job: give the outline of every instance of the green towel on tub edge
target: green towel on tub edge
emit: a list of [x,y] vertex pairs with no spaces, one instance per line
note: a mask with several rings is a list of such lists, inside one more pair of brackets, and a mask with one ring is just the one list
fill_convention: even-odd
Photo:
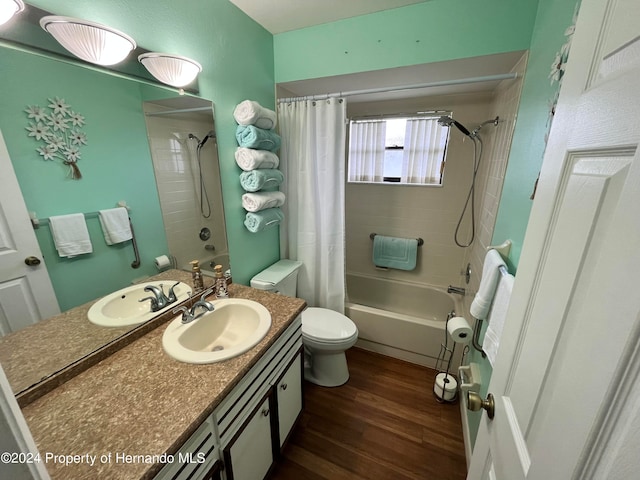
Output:
[[415,270],[417,258],[418,239],[388,237],[380,235],[376,235],[373,240],[373,262],[375,266],[404,270]]
[[253,233],[259,232],[271,227],[279,225],[284,218],[284,214],[280,208],[276,207],[254,212],[247,212],[245,219],[244,224],[249,231]]

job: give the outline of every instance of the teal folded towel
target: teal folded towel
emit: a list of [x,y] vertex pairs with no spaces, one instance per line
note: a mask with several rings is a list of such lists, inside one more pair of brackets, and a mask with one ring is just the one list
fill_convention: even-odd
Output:
[[404,270],[411,270],[415,269],[417,256],[418,240],[405,238],[388,237],[380,235],[376,235],[373,240],[373,262],[375,266]]
[[247,212],[245,219],[244,224],[250,232],[254,233],[262,231],[270,227],[278,225],[284,218],[284,214],[280,208],[275,207],[256,212]]
[[272,131],[258,128],[253,125],[238,125],[236,132],[236,139],[240,147],[243,147],[255,149],[266,150],[273,152],[279,149],[281,144],[281,139],[279,135]]
[[245,171],[240,176],[240,183],[244,190],[248,192],[254,192],[266,188],[277,188],[284,180],[284,176],[282,172],[276,169],[255,169],[257,170]]

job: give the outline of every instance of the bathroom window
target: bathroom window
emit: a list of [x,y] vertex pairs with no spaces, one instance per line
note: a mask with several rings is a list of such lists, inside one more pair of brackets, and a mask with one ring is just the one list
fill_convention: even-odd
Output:
[[437,123],[438,116],[426,115],[407,117],[388,117],[352,120],[350,124],[348,162],[348,181],[354,183],[376,183],[410,185],[441,185],[448,134],[448,130]]

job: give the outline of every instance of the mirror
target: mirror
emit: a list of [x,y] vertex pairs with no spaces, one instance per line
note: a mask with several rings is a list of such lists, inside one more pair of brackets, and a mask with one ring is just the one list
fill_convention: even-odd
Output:
[[[85,213],[113,207],[123,199],[129,207],[141,259],[141,268],[132,269],[133,251],[130,241],[108,247],[105,241],[97,217],[88,216],[86,221],[93,247],[92,254],[70,258],[58,257],[48,224],[35,230],[62,312],[59,321],[64,322],[75,309],[88,307],[98,298],[158,273],[154,259],[163,255],[172,255],[174,267],[185,269],[190,260],[199,259],[207,269],[209,262],[221,263],[227,269],[229,265],[212,102],[191,96],[177,96],[176,90],[86,67],[63,59],[2,42],[0,48],[3,82],[10,95],[4,95],[0,101],[0,124],[27,208],[41,218],[70,213]],[[41,350],[31,350],[22,358],[21,343],[0,339],[0,363],[15,362],[30,367],[13,375],[6,371],[15,394],[19,394],[46,378],[139,327],[112,329],[91,325],[70,337],[38,343]],[[62,98],[85,118],[87,141],[78,164],[83,176],[80,181],[67,178],[68,169],[60,163],[44,160],[36,151],[38,146],[26,129],[29,120],[24,110],[31,105],[45,105],[54,97]]]

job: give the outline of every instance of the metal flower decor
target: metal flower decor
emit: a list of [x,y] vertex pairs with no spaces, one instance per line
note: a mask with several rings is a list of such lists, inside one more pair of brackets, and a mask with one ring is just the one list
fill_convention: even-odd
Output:
[[78,167],[77,163],[81,156],[80,147],[87,144],[87,137],[80,129],[85,123],[84,116],[71,110],[71,106],[66,104],[64,99],[56,97],[52,99],[48,99],[49,103],[47,107],[33,106],[28,106],[25,111],[30,121],[26,128],[29,137],[33,137],[37,141],[43,144],[35,150],[46,160],[59,160],[70,168],[69,176],[73,179],[81,179],[82,175]]

